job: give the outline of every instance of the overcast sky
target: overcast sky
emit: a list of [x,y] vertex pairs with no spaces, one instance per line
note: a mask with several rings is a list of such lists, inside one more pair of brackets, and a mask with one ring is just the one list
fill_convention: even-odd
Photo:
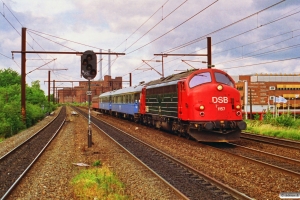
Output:
[[[1,0],[0,33],[0,69],[9,68],[18,71],[21,75],[21,54],[15,53],[13,61],[11,51],[21,51],[21,28],[26,27],[27,51],[39,51],[82,52],[89,50],[107,52],[109,48],[113,52],[127,54],[118,57],[111,55],[111,77],[122,76],[124,81],[129,81],[129,73],[132,73],[133,86],[142,81],[161,78],[162,63],[154,60],[160,61],[162,57],[153,55],[162,53],[175,54],[205,54],[207,50],[207,37],[212,37],[212,61],[216,68],[225,70],[231,75],[239,75],[259,73],[300,73],[300,23],[300,0],[244,0],[240,1],[232,0],[118,0]],[[27,72],[26,81],[30,86],[32,81],[40,80],[41,88],[47,93],[48,70],[51,70],[51,80],[57,80],[56,86],[67,87],[72,84],[57,81],[83,81],[86,79],[80,77],[80,57],[73,54],[64,55],[58,54],[27,54],[26,70]],[[207,60],[206,56],[183,57],[169,56],[164,58],[164,75],[167,76],[185,70],[195,68],[206,68],[206,64],[201,62]],[[108,55],[102,55],[102,75],[108,75]],[[100,79],[100,71],[94,80]],[[122,87],[128,87],[128,83],[124,82]],[[148,65],[152,66],[155,70],[151,69]],[[145,65],[142,60],[147,60]],[[99,71],[100,61],[97,66]]]

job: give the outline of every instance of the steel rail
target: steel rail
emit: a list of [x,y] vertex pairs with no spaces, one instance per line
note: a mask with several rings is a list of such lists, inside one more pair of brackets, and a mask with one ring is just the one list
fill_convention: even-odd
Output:
[[[60,125],[53,135],[50,139],[38,154],[33,160],[27,167],[19,176],[9,188],[1,198],[1,200],[3,200],[8,197],[8,196],[17,185],[20,180],[22,179],[32,166],[42,154],[55,137],[57,134],[61,129],[66,119],[66,116],[65,116]],[[4,156],[0,158],[2,159],[9,155],[9,154],[14,152],[15,150],[19,148],[23,145],[25,144],[36,135],[38,134],[54,122],[54,120],[58,118],[58,117],[61,113],[61,110],[58,115],[50,122],[39,131],[37,132],[32,136],[17,147],[15,148]]]
[[[242,193],[219,181],[201,172],[186,164],[171,156],[152,146],[129,134],[122,130],[103,121],[102,122],[111,126],[127,135],[141,143],[162,154],[169,159],[178,164],[182,166],[192,173],[198,176],[203,177],[203,179],[221,189],[227,193],[238,199],[245,200],[249,200],[254,198],[249,197],[243,193]],[[130,152],[124,147],[107,134],[106,132],[92,122],[94,126],[98,128],[103,132],[111,139],[118,144],[121,148],[127,152],[140,163],[148,169],[156,176],[165,183],[169,187],[173,190],[184,199],[190,199],[178,190],[172,185],[145,164],[138,158]],[[82,113],[78,110],[81,115]]]
[[[206,145],[209,146],[209,147],[224,153],[232,155],[236,157],[240,158],[257,163],[261,165],[269,167],[276,170],[293,176],[300,177],[300,173],[284,168],[278,166],[265,162],[255,159],[235,153],[230,152],[211,145]],[[299,161],[292,159],[290,160],[294,162],[299,162]],[[237,144],[234,144],[229,143],[227,144],[235,145]],[[257,151],[253,149],[253,151],[259,152]],[[264,153],[266,153],[265,151]]]
[[[279,159],[283,159],[287,161],[291,162],[300,166],[300,160],[298,160],[282,156],[270,153],[255,149],[247,147],[246,147],[239,145],[231,143],[227,143],[235,146],[236,146],[240,148],[246,149],[250,151],[256,152],[270,156],[272,156]],[[283,169],[284,172],[288,171],[286,172],[293,174],[291,175],[296,175],[300,176],[300,172],[296,172],[285,168],[283,168],[279,166],[273,165],[274,166],[280,169]],[[270,165],[272,165],[271,163]]]
[[[275,145],[279,145],[279,146],[291,148],[300,150],[300,141],[297,141],[285,139],[272,137],[268,136],[260,135],[253,134],[245,132],[242,132],[241,134],[241,138],[247,139],[250,140],[262,142],[271,144]],[[287,144],[282,144],[285,143]]]
[[1,157],[0,156],[0,160],[1,160],[9,154],[14,151],[20,147],[25,143],[28,141],[37,134],[49,126],[58,116],[58,114],[55,118],[43,127],[38,131],[35,133],[30,137],[23,142],[21,143],[17,146],[5,154]]
[[[108,134],[102,129],[93,122],[91,123],[100,130],[109,138],[113,141],[121,148],[131,156],[138,162],[146,168],[157,177],[162,181],[169,187],[178,195],[182,198],[186,200],[190,199],[187,197],[182,193],[170,184],[163,178],[150,168],[138,158],[129,151],[124,147]],[[80,110],[78,110],[81,115],[87,119],[88,119],[87,117],[80,112]],[[118,128],[111,125],[109,125],[119,130]],[[105,122],[104,122],[104,123],[108,124]]]

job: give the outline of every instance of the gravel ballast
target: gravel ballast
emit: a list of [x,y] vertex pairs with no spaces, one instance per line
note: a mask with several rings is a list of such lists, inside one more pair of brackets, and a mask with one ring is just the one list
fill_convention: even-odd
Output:
[[[91,165],[95,161],[99,160],[105,165],[115,172],[118,178],[125,184],[126,190],[126,194],[130,196],[130,199],[178,199],[178,197],[161,181],[151,174],[152,173],[128,155],[119,147],[102,133],[93,127],[93,146],[88,149],[87,142],[87,129],[88,125],[86,120],[81,116],[78,117],[70,115],[71,109],[67,106],[67,112],[69,116],[63,128],[43,154],[20,182],[20,183],[7,199],[80,199],[74,196],[74,192],[70,182],[73,177],[83,168],[73,163],[83,163]],[[38,129],[39,125],[34,128]]]

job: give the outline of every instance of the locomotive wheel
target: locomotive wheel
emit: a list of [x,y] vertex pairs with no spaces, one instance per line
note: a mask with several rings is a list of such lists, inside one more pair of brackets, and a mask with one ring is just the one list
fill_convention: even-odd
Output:
[[187,133],[184,134],[186,139],[191,139],[191,136]]

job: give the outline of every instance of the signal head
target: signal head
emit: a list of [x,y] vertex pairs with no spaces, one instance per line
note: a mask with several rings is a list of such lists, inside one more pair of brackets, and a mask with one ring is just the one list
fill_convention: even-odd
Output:
[[97,74],[97,59],[96,54],[92,51],[88,50],[90,51],[85,51],[81,57],[81,75],[86,79],[91,80],[89,79],[94,79]]

